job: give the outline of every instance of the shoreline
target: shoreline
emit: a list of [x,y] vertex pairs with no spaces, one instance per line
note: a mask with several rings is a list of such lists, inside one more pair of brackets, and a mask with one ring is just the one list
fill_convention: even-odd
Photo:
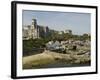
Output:
[[59,53],[46,50],[44,52],[39,54],[28,56],[23,57],[22,61],[23,67],[23,69],[28,69],[43,68],[43,67],[46,68],[44,67],[49,68],[51,67],[47,65],[49,64],[53,64],[52,65],[60,64],[58,65],[57,66],[57,67],[65,65],[65,68],[67,64],[79,64],[77,66],[81,64],[84,64],[89,63],[89,65],[91,61],[90,56],[91,55],[84,54],[80,55],[74,54],[63,54]]

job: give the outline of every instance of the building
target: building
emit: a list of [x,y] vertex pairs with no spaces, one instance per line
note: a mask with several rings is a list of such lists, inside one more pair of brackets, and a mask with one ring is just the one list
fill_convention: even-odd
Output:
[[32,28],[31,26],[32,33],[31,31],[32,35],[32,37],[33,39],[41,37],[39,35],[39,27],[37,25],[37,20],[36,19],[32,19],[32,26],[31,24]]
[[28,26],[24,26],[22,29],[22,33],[23,35],[22,34],[24,40],[25,38],[27,40],[31,38],[31,33],[30,28],[31,26],[29,24]]
[[37,20],[36,19],[32,19],[32,24],[27,26],[23,26],[23,31],[22,29],[23,35],[23,40],[34,39],[38,38],[45,37],[48,35],[49,31],[49,30],[48,26],[42,26],[37,24]]
[[64,33],[72,34],[72,30],[65,30]]
[[63,31],[59,31],[58,34],[63,34],[64,32]]
[[56,34],[61,34],[65,33],[72,34],[72,31],[70,30],[60,31],[56,31],[48,28],[48,26],[39,25],[37,24],[37,20],[33,18],[32,21],[31,25],[26,25],[28,26],[24,25],[22,30],[23,36],[23,40],[35,39],[40,38],[44,38],[53,34],[58,33]]

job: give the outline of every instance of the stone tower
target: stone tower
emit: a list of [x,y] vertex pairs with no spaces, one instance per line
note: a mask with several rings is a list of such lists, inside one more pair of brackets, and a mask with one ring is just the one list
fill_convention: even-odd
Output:
[[32,21],[32,27],[31,27],[33,30],[37,28],[37,20],[33,18]]
[[37,20],[33,18],[32,21],[31,29],[32,37],[33,39],[38,38],[39,38],[38,28],[37,24]]

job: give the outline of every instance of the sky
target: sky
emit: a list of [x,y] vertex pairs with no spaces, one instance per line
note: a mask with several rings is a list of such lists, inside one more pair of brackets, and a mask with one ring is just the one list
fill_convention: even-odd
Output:
[[46,11],[37,11],[31,10],[33,11],[29,10],[23,10],[22,16],[23,22],[22,24],[25,25],[31,25],[32,21],[33,18],[37,20],[37,24],[40,25],[47,26],[51,29],[53,29],[59,31],[64,31],[68,29],[72,30],[73,35],[74,34],[81,35],[85,33],[90,33],[91,31],[90,32],[91,28],[91,23],[90,25],[91,21],[91,14],[89,13],[83,13],[67,12],[62,12]]

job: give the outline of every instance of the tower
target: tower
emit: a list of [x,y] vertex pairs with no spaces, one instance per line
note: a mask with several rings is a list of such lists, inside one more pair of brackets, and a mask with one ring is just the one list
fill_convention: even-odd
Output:
[[32,27],[31,27],[33,30],[37,28],[37,20],[33,18],[32,21]]
[[38,38],[39,38],[38,33],[37,20],[33,18],[32,21],[31,29],[32,37],[33,39]]

